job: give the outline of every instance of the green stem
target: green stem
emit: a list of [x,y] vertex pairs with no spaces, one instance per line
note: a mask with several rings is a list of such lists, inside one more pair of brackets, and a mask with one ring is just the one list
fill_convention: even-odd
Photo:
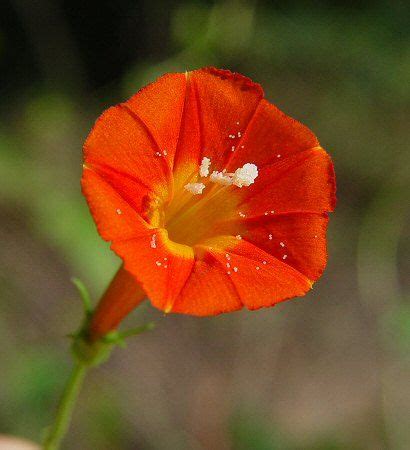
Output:
[[73,410],[80,390],[88,368],[90,367],[81,362],[77,362],[73,369],[70,377],[60,401],[55,419],[48,432],[47,437],[43,446],[44,450],[59,450],[61,442],[67,431],[70,423]]

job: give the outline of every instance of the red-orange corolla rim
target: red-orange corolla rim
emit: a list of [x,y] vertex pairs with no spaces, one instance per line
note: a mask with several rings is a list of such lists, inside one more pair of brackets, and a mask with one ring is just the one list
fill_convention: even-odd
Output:
[[[126,102],[110,108],[100,116],[85,142],[82,187],[100,235],[111,244],[112,249],[122,258],[125,270],[138,282],[155,307],[165,311],[203,316],[238,310],[245,306],[250,309],[271,306],[286,299],[304,295],[323,272],[327,261],[326,236],[328,213],[335,207],[335,177],[331,159],[308,128],[285,114],[265,99],[261,86],[241,75],[212,67],[185,73],[166,74],[140,91]],[[211,160],[211,170],[229,173],[249,162],[257,166],[259,175],[250,186],[219,186],[200,176],[199,169],[204,156]],[[206,186],[202,194],[196,196],[184,188],[185,184],[203,182]]]

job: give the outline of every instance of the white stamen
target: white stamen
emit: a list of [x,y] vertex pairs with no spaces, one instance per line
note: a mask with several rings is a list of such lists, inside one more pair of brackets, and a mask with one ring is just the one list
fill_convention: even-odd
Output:
[[116,213],[119,215],[123,214],[122,213],[121,209],[117,208],[119,209],[116,209]]
[[283,254],[283,259],[284,261],[287,257],[286,253],[284,256]]
[[231,176],[224,173],[223,172],[213,171],[211,175],[210,176],[210,181],[214,182],[218,184],[225,185],[232,185],[233,181]]
[[271,210],[270,213],[273,214],[276,212],[273,210]]
[[156,264],[159,268],[162,264],[160,261],[156,261]]
[[152,248],[156,248],[157,247],[156,242],[156,234],[154,234],[151,239],[150,243],[150,247]]
[[281,247],[285,247],[285,244],[282,242],[280,242],[280,245]]
[[209,168],[211,164],[211,160],[209,158],[205,157],[202,158],[204,159],[202,159],[199,171],[201,177],[207,177],[209,174]]
[[277,154],[277,158],[280,158],[282,156],[279,154]]
[[241,168],[239,168],[235,171],[233,179],[233,184],[239,187],[248,186],[253,184],[258,175],[258,169],[256,165],[251,163],[247,163]]
[[238,267],[235,267],[233,268],[234,272],[238,272]]
[[239,133],[238,131],[237,135],[239,139],[241,136],[242,136],[240,131]]
[[241,123],[238,121],[237,120],[236,125],[239,125]]
[[205,184],[201,183],[189,183],[184,186],[184,187],[187,191],[195,195],[203,194],[202,193],[202,192],[205,188]]
[[273,235],[271,234],[270,233],[268,237],[270,241],[271,240],[273,239]]

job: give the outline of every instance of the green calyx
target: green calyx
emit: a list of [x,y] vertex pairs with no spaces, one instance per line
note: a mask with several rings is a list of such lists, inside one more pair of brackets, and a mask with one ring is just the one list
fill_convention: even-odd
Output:
[[126,347],[126,339],[140,334],[146,331],[152,330],[155,324],[151,322],[141,326],[128,330],[123,331],[113,330],[97,340],[90,339],[88,329],[94,311],[92,305],[90,296],[87,289],[80,279],[74,278],[71,280],[77,288],[83,303],[84,315],[84,319],[82,325],[77,333],[70,335],[73,340],[71,348],[73,355],[78,363],[91,367],[100,365],[108,359],[114,347],[118,346],[123,348]]

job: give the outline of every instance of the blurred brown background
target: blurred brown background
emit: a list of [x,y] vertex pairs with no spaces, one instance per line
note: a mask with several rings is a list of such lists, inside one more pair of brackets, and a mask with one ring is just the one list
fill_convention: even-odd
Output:
[[334,159],[338,181],[338,207],[330,222],[328,270],[307,296],[270,309],[202,319],[172,315],[165,317],[147,303],[128,318],[126,326],[154,319],[158,328],[135,339],[87,380],[65,448],[108,450],[355,450],[410,449],[409,179],[410,60],[409,3],[397,1],[319,2],[290,1],[277,6],[272,2],[187,0],[183,2],[119,0],[115,2],[1,0],[0,5],[0,369],[0,432],[40,440],[41,429],[49,423],[70,367],[68,335],[81,321],[81,305],[69,277],[80,276],[97,300],[120,263],[99,238],[80,191],[81,145],[91,125],[104,108],[123,100],[162,73],[213,65],[244,73],[263,85],[269,100],[313,129]]

